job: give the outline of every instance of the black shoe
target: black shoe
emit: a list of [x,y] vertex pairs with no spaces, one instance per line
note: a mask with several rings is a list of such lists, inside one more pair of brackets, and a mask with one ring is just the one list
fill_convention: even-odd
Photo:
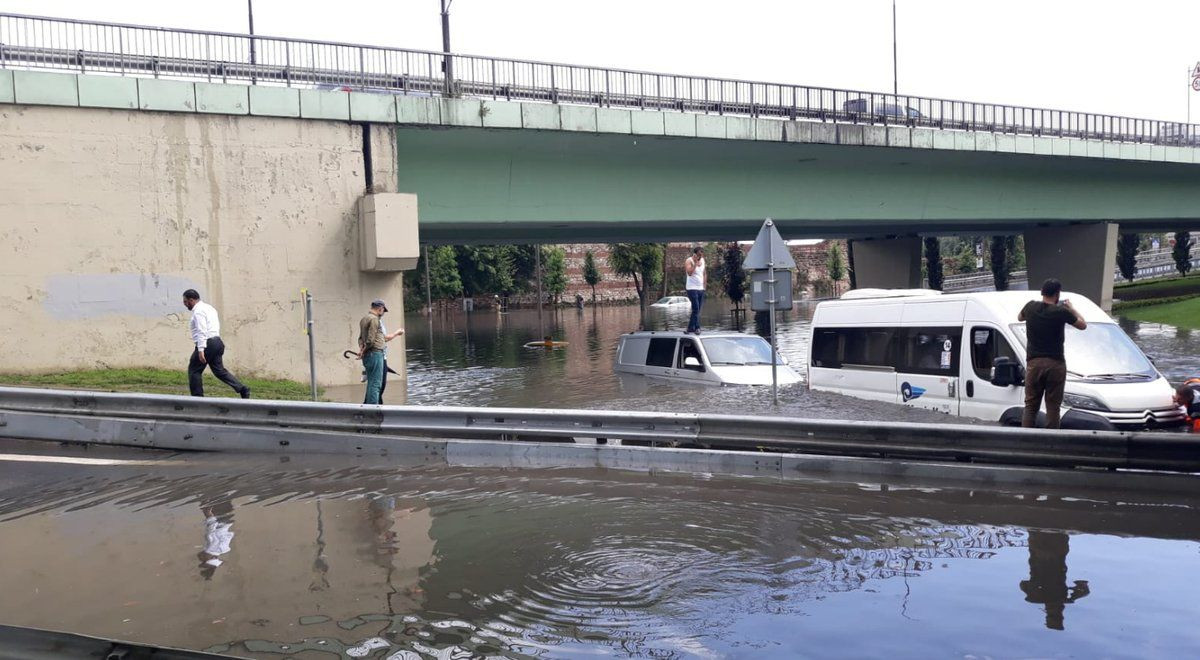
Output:
[[247,386],[242,389],[239,393],[242,399],[250,399],[250,388]]

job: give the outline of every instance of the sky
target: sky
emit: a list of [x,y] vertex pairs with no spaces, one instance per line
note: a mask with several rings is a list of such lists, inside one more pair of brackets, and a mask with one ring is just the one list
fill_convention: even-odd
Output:
[[[1200,92],[1189,91],[1190,72],[1200,58],[1200,0],[897,0],[898,86],[901,94],[1122,115],[1174,121],[1187,121],[1189,97],[1200,120]],[[703,0],[454,0],[451,9],[452,47],[459,53],[874,91],[892,90],[892,0],[750,0],[718,2]],[[337,1],[252,0],[257,34],[434,50],[441,50],[439,0],[341,0]],[[179,1],[175,0],[0,0],[2,12],[236,32],[247,31],[247,0]]]

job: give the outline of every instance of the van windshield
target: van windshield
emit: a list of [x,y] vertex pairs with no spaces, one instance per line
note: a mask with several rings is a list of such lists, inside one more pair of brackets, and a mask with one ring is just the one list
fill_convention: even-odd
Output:
[[[719,337],[705,338],[701,340],[711,365],[715,366],[730,365],[771,365],[771,348],[768,342],[757,336],[744,336],[742,337]],[[779,358],[776,364],[784,364],[783,360]]]
[[[1089,323],[1085,330],[1065,329],[1064,354],[1069,375],[1085,378],[1096,379],[1137,376],[1155,376],[1157,371],[1141,351],[1118,325],[1110,323]],[[1011,326],[1022,347],[1026,347],[1026,328],[1024,322]]]

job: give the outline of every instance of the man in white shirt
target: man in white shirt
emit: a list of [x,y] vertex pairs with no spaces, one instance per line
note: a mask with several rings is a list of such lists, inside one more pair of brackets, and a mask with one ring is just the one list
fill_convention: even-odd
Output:
[[214,307],[201,301],[199,293],[193,289],[189,289],[183,293],[183,303],[191,311],[190,330],[194,348],[188,367],[189,387],[192,396],[204,396],[202,377],[204,369],[210,366],[214,375],[232,388],[244,399],[250,399],[250,389],[234,377],[224,366],[222,360],[225,347],[219,335],[220,327],[218,314]]
[[693,254],[685,261],[686,283],[686,292],[691,305],[691,313],[686,333],[700,334],[700,313],[705,300],[706,278],[706,264],[702,247],[697,246],[692,250]]

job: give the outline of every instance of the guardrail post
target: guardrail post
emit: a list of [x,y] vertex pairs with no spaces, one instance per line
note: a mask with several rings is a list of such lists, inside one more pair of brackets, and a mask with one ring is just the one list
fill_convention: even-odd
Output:
[[557,103],[558,101],[558,96],[556,82],[555,66],[551,63],[550,68],[551,94],[550,102]]

